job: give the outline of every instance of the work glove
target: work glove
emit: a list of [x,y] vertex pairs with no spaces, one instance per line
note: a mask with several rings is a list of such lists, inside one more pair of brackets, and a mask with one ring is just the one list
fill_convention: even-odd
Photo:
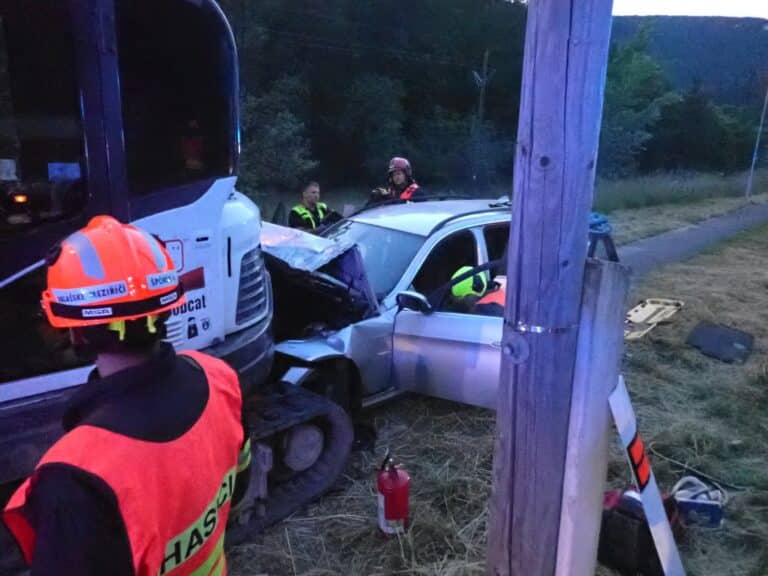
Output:
[[371,199],[383,200],[393,196],[389,190],[382,187],[372,189],[371,194]]

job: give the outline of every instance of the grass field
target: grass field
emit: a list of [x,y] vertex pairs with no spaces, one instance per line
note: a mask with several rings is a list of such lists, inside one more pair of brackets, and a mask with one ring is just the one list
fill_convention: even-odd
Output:
[[[600,180],[596,183],[594,206],[597,211],[611,213],[617,210],[623,210],[670,204],[688,204],[712,198],[741,197],[745,193],[747,173],[724,175],[701,173],[685,173],[683,174],[662,174],[618,180]],[[756,172],[753,188],[753,194],[763,191],[768,191],[768,169]]]
[[[595,200],[595,210],[607,213],[614,227],[614,239],[617,244],[623,244],[646,237],[693,225],[709,218],[721,215],[748,205],[748,201],[744,197],[746,174],[737,174],[725,176],[702,174],[672,175],[667,174],[614,181],[597,181]],[[768,169],[756,173],[751,202],[762,203],[768,201]]]
[[[690,529],[680,548],[690,575],[765,576],[768,572],[768,351],[768,228],[763,228],[684,264],[672,266],[648,276],[634,291],[633,298],[676,297],[687,304],[668,326],[660,326],[643,341],[626,347],[625,371],[646,444],[658,453],[740,487],[730,493],[725,526],[718,530]],[[371,575],[400,574],[453,576],[483,574],[486,531],[486,502],[489,494],[494,416],[491,412],[423,398],[407,397],[375,412],[379,436],[377,454],[356,453],[345,475],[325,498],[268,531],[254,543],[237,548],[230,556],[231,573],[238,576],[298,574],[305,575]],[[413,475],[412,530],[401,539],[385,540],[376,531],[375,470],[382,451],[388,445]],[[752,332],[756,339],[756,350],[745,365],[728,365],[706,358],[684,344],[688,331],[701,319],[711,319]],[[662,489],[668,489],[685,472],[682,467],[653,454],[652,463]],[[615,443],[609,468],[609,485],[622,487],[629,481],[628,468]]]

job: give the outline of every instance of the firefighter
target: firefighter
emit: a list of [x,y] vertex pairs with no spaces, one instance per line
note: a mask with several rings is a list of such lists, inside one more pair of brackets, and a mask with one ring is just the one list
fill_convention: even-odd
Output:
[[317,182],[313,181],[308,183],[302,188],[301,195],[301,201],[291,209],[289,217],[289,226],[295,228],[317,233],[325,226],[338,220],[339,218],[338,214],[329,210],[327,204],[320,202],[320,187]]
[[32,576],[71,575],[151,576],[226,573],[223,537],[239,471],[245,472],[250,459],[249,442],[244,440],[241,391],[236,373],[222,361],[198,352],[175,353],[172,345],[162,342],[165,318],[186,299],[169,254],[159,240],[138,228],[122,224],[109,216],[97,216],[49,252],[46,289],[41,296],[44,311],[53,327],[68,329],[77,353],[96,360],[88,381],[70,399],[63,416],[64,436],[43,456],[32,474],[11,497],[2,518],[19,544]]
[[[478,301],[485,294],[487,287],[486,279],[483,273],[477,273],[452,284],[451,288],[448,308],[452,311],[466,313],[473,309]],[[461,267],[452,275],[451,280],[454,281],[472,271],[474,267],[468,266]]]
[[506,299],[506,283],[501,283],[494,281],[491,289],[476,302],[473,309],[474,314],[503,317],[504,315]]
[[392,200],[399,200],[408,201],[417,199],[423,195],[418,184],[414,181],[413,170],[410,163],[406,158],[399,157],[395,157],[390,160],[388,168],[388,188],[378,188],[372,191],[371,196],[368,203],[369,205]]

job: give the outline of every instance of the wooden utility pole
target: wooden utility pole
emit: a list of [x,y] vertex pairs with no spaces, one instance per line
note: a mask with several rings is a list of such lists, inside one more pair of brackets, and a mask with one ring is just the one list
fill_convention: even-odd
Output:
[[484,120],[484,116],[485,102],[487,90],[487,86],[491,79],[489,75],[488,67],[490,52],[489,48],[484,51],[482,70],[482,76],[476,72],[473,72],[476,83],[479,89],[479,96],[476,123],[477,127],[482,127]]
[[472,121],[471,127],[472,153],[473,181],[476,186],[478,185],[478,167],[481,166],[483,177],[482,181],[484,184],[487,177],[487,140],[483,124],[484,120],[485,101],[487,92],[487,87],[493,75],[493,72],[489,73],[488,67],[490,51],[487,47],[483,54],[482,73],[473,70],[473,75],[475,83],[479,90],[477,110],[476,114]]
[[529,0],[528,17],[515,172],[508,268],[508,284],[491,503],[487,569],[490,575],[549,576],[555,573],[573,377],[588,234],[588,219],[592,201],[611,22],[612,0]]
[[766,113],[768,110],[768,85],[767,87],[761,115],[759,127],[757,133],[747,185],[746,190],[746,198],[748,199],[752,196],[753,180],[754,174],[756,167],[760,149],[761,140],[765,125]]

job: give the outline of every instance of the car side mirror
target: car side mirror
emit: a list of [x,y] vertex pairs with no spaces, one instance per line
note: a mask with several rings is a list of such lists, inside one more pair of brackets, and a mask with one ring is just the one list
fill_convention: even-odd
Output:
[[397,294],[396,299],[399,310],[410,310],[420,312],[424,314],[431,314],[433,310],[432,306],[424,295],[418,292],[412,291],[404,291]]

